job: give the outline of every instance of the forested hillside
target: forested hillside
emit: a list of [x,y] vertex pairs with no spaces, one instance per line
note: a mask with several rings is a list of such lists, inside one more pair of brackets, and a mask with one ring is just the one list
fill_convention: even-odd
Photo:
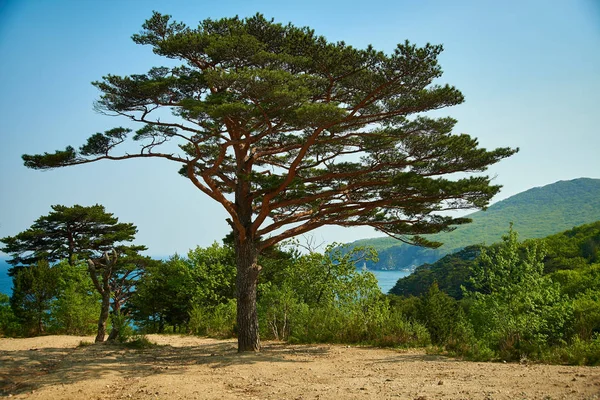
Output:
[[[543,260],[545,273],[567,284],[567,276],[580,282],[581,276],[575,276],[573,271],[587,271],[588,266],[600,261],[600,221],[590,224],[582,225],[569,230],[540,239],[530,239],[530,242],[539,242],[543,247],[546,254]],[[425,294],[430,286],[436,281],[439,289],[456,299],[460,299],[464,296],[460,286],[470,288],[470,280],[472,269],[483,249],[489,251],[498,245],[494,245],[488,247],[475,245],[445,256],[434,263],[421,265],[410,275],[400,279],[390,291],[391,294],[406,296],[419,296]],[[572,281],[568,285],[573,285]]]
[[494,204],[485,211],[479,211],[469,215],[473,223],[458,227],[455,231],[431,236],[433,240],[443,242],[443,246],[437,249],[429,249],[410,246],[388,237],[371,239],[365,239],[353,242],[350,246],[372,246],[379,252],[379,261],[366,263],[367,268],[390,270],[410,269],[425,263],[433,263],[445,255],[474,244],[489,244],[499,241],[511,222],[522,239],[544,237],[580,225],[600,220],[600,179],[581,178],[569,181],[560,181],[546,186],[531,189]]
[[471,246],[459,252],[447,256],[432,265],[422,265],[410,276],[399,280],[389,294],[401,295],[394,302],[407,315],[426,326],[434,343],[443,345],[446,349],[477,358],[487,358],[486,354],[504,359],[523,360],[529,358],[537,358],[553,362],[599,364],[600,358],[600,221],[540,239],[530,239],[520,242],[516,231],[510,229],[500,242],[489,246]]

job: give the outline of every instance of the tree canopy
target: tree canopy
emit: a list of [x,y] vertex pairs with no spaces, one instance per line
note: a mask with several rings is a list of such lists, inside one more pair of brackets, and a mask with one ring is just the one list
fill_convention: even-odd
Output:
[[[369,225],[392,235],[433,233],[459,221],[434,215],[435,210],[485,206],[498,189],[485,178],[435,179],[456,172],[480,171],[515,151],[507,148],[486,151],[477,147],[477,141],[467,135],[451,135],[454,119],[407,116],[463,103],[462,93],[452,86],[432,84],[443,73],[436,59],[443,46],[428,44],[422,48],[405,41],[389,56],[371,47],[360,51],[342,42],[331,43],[308,28],[277,24],[259,15],[246,19],[204,20],[195,30],[156,12],[133,38],[136,43],[152,46],[154,53],[185,62],[180,68],[154,67],[148,73],[123,77],[108,75],[93,84],[103,92],[96,108],[107,113],[123,115],[144,124],[131,138],[142,143],[139,154],[116,154],[117,146],[130,137],[131,129],[117,128],[91,136],[78,151],[71,147],[53,154],[23,156],[27,167],[43,169],[109,159],[164,157],[182,164],[182,171],[198,188],[225,206],[237,231],[246,232],[239,203],[226,197],[244,185],[254,216],[253,233],[264,236],[290,224],[301,224],[266,239],[262,247],[326,224]],[[161,108],[171,108],[178,121],[168,122],[152,114]],[[181,154],[158,150],[171,139],[179,141]]]
[[[95,107],[106,114],[123,116],[142,125],[137,131],[122,126],[92,136],[77,150],[71,146],[53,153],[23,156],[26,167],[45,169],[100,161],[139,158],[165,158],[179,165],[181,174],[207,195],[224,206],[235,237],[236,247],[240,350],[259,349],[256,309],[257,257],[261,251],[285,239],[326,225],[369,226],[405,242],[433,245],[417,235],[445,231],[468,220],[439,215],[440,211],[486,206],[500,188],[487,177],[458,174],[484,171],[488,166],[514,153],[514,149],[500,148],[489,151],[479,147],[477,140],[465,134],[453,134],[454,118],[433,118],[428,112],[464,102],[463,94],[453,86],[434,83],[443,74],[437,60],[443,46],[427,44],[421,48],[407,41],[398,45],[390,55],[370,47],[359,50],[343,42],[333,43],[306,27],[279,24],[259,14],[248,18],[205,19],[194,29],[156,12],[143,25],[143,31],[132,36],[135,43],[151,46],[155,54],[183,62],[179,67],[153,67],[147,73],[124,76],[108,75],[94,84],[102,93]],[[128,139],[141,143],[137,154],[119,150]],[[163,109],[172,111],[170,120]]]
[[31,227],[17,235],[0,239],[4,246],[1,250],[10,254],[11,258],[7,262],[14,266],[19,265],[30,265],[42,259],[52,263],[66,258],[72,266],[77,256],[81,260],[98,256],[115,246],[115,243],[133,240],[137,229],[132,223],[119,223],[117,218],[105,211],[104,206],[98,204],[90,207],[75,205],[71,207],[60,205],[53,205],[50,213],[37,219]]

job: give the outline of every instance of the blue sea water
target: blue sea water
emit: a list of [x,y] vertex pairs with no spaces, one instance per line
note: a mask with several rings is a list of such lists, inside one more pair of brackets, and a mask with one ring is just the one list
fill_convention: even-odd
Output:
[[0,259],[0,293],[11,295],[12,293],[12,278],[9,277],[7,273],[10,266],[4,259]]
[[387,294],[390,289],[395,285],[398,279],[408,276],[412,272],[408,271],[381,271],[373,270],[369,272],[372,272],[378,280],[379,286],[383,293]]
[[[411,273],[407,271],[371,271],[375,276],[383,293],[387,293],[395,284],[397,280]],[[11,266],[4,260],[0,258],[0,292],[5,294],[12,295],[12,279],[7,274],[8,268]]]

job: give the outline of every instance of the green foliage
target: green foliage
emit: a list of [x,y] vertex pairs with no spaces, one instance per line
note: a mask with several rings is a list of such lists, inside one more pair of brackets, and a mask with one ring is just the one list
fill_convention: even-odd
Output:
[[233,249],[227,246],[221,246],[214,242],[210,247],[204,248],[196,247],[196,249],[188,251],[188,263],[191,269],[192,278],[194,284],[193,303],[198,305],[215,307],[220,304],[227,303],[235,294],[235,278],[236,274],[235,265],[235,257]]
[[[136,292],[127,306],[133,318],[140,327],[149,332],[162,332],[169,329],[176,331],[190,329],[195,332],[201,332],[211,328],[197,318],[207,313],[218,319],[224,310],[222,307],[229,304],[235,293],[235,264],[233,250],[229,247],[216,244],[206,248],[197,248],[189,252],[187,260],[175,255],[169,260],[149,267],[143,279],[136,284]],[[194,321],[189,320],[194,315]]]
[[573,300],[574,324],[574,332],[576,333],[577,337],[583,340],[589,340],[595,335],[600,335],[600,290],[587,289],[576,296]]
[[[548,250],[543,260],[545,273],[552,272],[551,277],[553,281],[560,283],[563,292],[571,296],[588,288],[600,289],[600,278],[596,268],[591,265],[597,257],[596,252],[596,243],[600,243],[600,222],[595,222],[544,238],[544,248]],[[467,290],[471,289],[469,281],[471,271],[479,253],[484,246],[478,245],[473,245],[455,253],[449,254],[432,264],[424,264],[416,268],[413,273],[400,279],[390,291],[391,294],[406,296],[421,296],[434,281],[438,282],[440,289],[456,299],[462,298],[463,292],[460,286],[464,286]]]
[[51,310],[52,319],[51,330],[57,333],[75,335],[88,335],[94,333],[97,327],[98,317],[100,310],[100,295],[96,292],[86,267],[84,264],[69,265],[65,260],[52,268],[57,268],[60,274],[59,281],[58,294],[55,301],[52,303]]
[[24,335],[37,335],[45,333],[50,323],[51,316],[50,312],[52,304],[59,293],[60,273],[59,268],[51,268],[47,261],[39,261],[33,266],[17,268],[13,275],[13,293],[10,300],[11,306],[14,313],[22,327]]
[[7,336],[15,336],[19,335],[21,331],[21,327],[10,305],[10,297],[4,293],[0,293],[0,337]]
[[299,298],[290,281],[287,280],[279,286],[269,283],[261,285],[261,297],[258,305],[259,317],[259,325],[261,328],[261,336],[272,338],[276,340],[286,340],[290,338],[290,334],[292,327],[310,313],[310,307]]
[[311,253],[297,257],[282,274],[285,278],[278,282],[266,282],[260,286],[259,313],[262,337],[305,343],[316,342],[351,343],[367,343],[396,346],[425,345],[429,343],[429,336],[426,329],[420,323],[407,321],[400,311],[391,307],[386,297],[381,294],[374,276],[368,272],[358,272],[354,266],[357,260],[374,255],[371,250],[357,249],[349,252],[333,245],[327,248],[324,254]]
[[221,303],[214,306],[210,306],[197,304],[192,307],[189,313],[190,320],[188,326],[189,332],[196,335],[224,338],[229,338],[235,336],[236,326],[236,311],[237,309],[235,300],[230,299],[225,303]]
[[[115,314],[113,313],[110,318],[111,325],[113,330],[118,333],[115,336],[111,335],[110,341],[121,343],[126,343],[130,342],[135,335],[134,329],[130,326],[128,318],[122,314]],[[134,341],[136,340],[134,337]]]
[[560,287],[547,276],[543,275],[545,251],[539,242],[529,242],[520,247],[516,233],[511,229],[500,245],[483,251],[478,262],[474,264],[471,280],[475,291],[465,294],[470,303],[469,312],[476,336],[480,338],[503,359],[517,360],[524,357],[539,356],[544,346],[564,343],[566,339],[564,329],[572,315],[571,306],[560,293]]
[[124,346],[131,349],[141,350],[153,348],[157,346],[157,344],[152,342],[144,335],[134,335],[123,343]]
[[70,265],[65,260],[51,267],[43,260],[32,266],[16,268],[13,278],[14,286],[13,294],[10,301],[11,305],[11,316],[13,309],[16,320],[10,319],[10,329],[4,333],[12,335],[22,334],[29,335],[36,335],[44,333],[84,335],[93,333],[97,325],[99,310],[99,296],[94,289],[85,266],[81,264]]
[[562,292],[571,297],[574,297],[587,290],[600,291],[600,264],[594,264],[590,265],[584,264],[583,265],[574,269],[563,270],[559,270],[550,274],[552,279],[561,285]]
[[[469,248],[443,258],[434,264],[418,267],[413,276],[399,280],[393,292],[399,289],[405,294],[419,293],[420,297],[391,297],[392,304],[400,309],[406,316],[420,321],[426,325],[432,337],[432,342],[443,345],[448,352],[477,360],[526,358],[565,363],[597,363],[593,352],[597,347],[595,336],[600,334],[600,266],[597,262],[597,246],[600,236],[600,221],[540,239],[531,239],[519,244],[516,232],[511,229],[501,243],[486,247],[474,245],[475,253]],[[462,345],[454,348],[451,343],[440,339],[439,331],[446,332],[458,320],[447,294],[454,295],[457,286],[462,286],[465,296],[460,303],[468,319],[461,329],[466,335],[461,341]],[[427,294],[419,284],[426,285],[438,278],[446,279],[438,289],[432,286]]]
[[[372,295],[371,290],[379,292],[373,274],[360,274],[354,265],[359,260],[372,258],[376,256],[374,252],[360,248],[356,248],[351,252],[345,252],[340,248],[330,244],[323,254],[311,253],[300,257],[294,262],[293,267],[287,271],[286,275],[294,287],[294,290],[302,301],[310,306],[330,304],[336,301],[340,303],[351,302],[357,297]],[[370,293],[361,293],[366,291]]]
[[548,272],[583,268],[587,265],[597,263],[600,258],[600,221],[594,223],[580,226],[574,228],[559,234],[553,235],[545,239],[549,251],[545,260],[545,271]]
[[371,340],[371,343],[378,346],[403,347],[424,347],[431,344],[431,340],[430,333],[424,325],[417,321],[406,317],[406,315],[399,310],[390,307],[387,311],[380,326],[380,330],[375,334],[378,336]]
[[422,322],[429,332],[433,344],[444,346],[450,350],[457,350],[461,346],[468,346],[473,340],[473,335],[472,328],[468,322],[462,309],[454,299],[439,289],[438,285],[434,282],[430,287],[427,293],[421,297],[418,320]]
[[[442,247],[434,249],[413,248],[388,237],[361,240],[351,243],[352,246],[372,246],[378,251],[380,261],[376,263],[367,263],[367,268],[398,270],[436,261],[445,255],[475,244],[491,244],[499,241],[511,221],[522,238],[541,238],[575,226],[600,220],[600,179],[581,178],[569,181],[561,181],[539,188],[531,189],[494,204],[485,211],[479,211],[466,216],[473,221],[469,224],[457,227],[454,231],[426,237],[444,243]],[[555,258],[556,267],[546,262],[549,271],[580,265],[573,258],[573,254],[579,254],[589,262],[600,253],[600,236],[591,237],[589,229],[598,232],[599,224],[593,226],[581,227],[579,231],[564,234],[575,239],[579,234],[582,238],[581,242],[560,239],[552,241],[548,248],[548,257]],[[571,260],[566,264],[560,261],[561,256]],[[441,287],[443,280],[436,277]],[[580,252],[584,248],[588,250]]]
[[136,291],[130,300],[128,307],[133,318],[137,325],[147,332],[155,332],[162,333],[168,325],[175,326],[181,326],[186,324],[194,293],[194,284],[190,265],[176,255],[168,260],[149,267],[144,278],[136,286]]
[[583,340],[578,337],[574,337],[571,343],[566,346],[558,347],[554,347],[550,349],[543,354],[542,360],[546,362],[564,364],[587,365],[600,365],[600,335],[596,335],[590,340]]
[[27,266],[40,260],[45,260],[51,263],[64,259],[68,260],[69,264],[75,265],[77,257],[81,260],[98,256],[114,247],[115,243],[133,240],[137,228],[131,223],[119,223],[117,218],[106,212],[103,206],[97,205],[86,207],[76,205],[69,207],[54,204],[50,213],[37,219],[30,228],[14,236],[0,239],[4,246],[0,249],[12,256],[7,262],[14,266],[22,264]]

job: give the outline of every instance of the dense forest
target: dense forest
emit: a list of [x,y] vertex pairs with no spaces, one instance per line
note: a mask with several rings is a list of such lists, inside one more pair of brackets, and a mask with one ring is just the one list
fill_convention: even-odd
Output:
[[392,270],[413,269],[421,264],[432,263],[447,255],[474,244],[491,244],[499,241],[511,222],[522,239],[540,238],[563,231],[572,227],[600,220],[600,179],[581,178],[568,181],[561,181],[548,185],[528,190],[491,205],[486,211],[479,211],[466,216],[473,221],[469,224],[460,226],[452,232],[429,235],[427,239],[442,242],[443,246],[436,249],[410,246],[388,237],[360,240],[349,244],[357,247],[371,246],[378,251],[379,257],[377,261],[372,261],[365,264],[371,270]]
[[[556,363],[598,364],[600,358],[600,221],[544,238],[519,241],[517,232],[511,227],[500,242],[489,246],[471,246],[431,264],[421,266],[410,276],[400,280],[388,295],[381,293],[373,273],[356,269],[355,264],[376,258],[375,249],[330,246],[322,253],[302,254],[295,246],[273,247],[262,255],[258,302],[261,337],[297,343],[323,342],[405,347],[428,346],[441,352],[476,360],[539,360]],[[125,246],[120,242],[90,234],[74,252],[12,252],[14,266],[11,270],[14,288],[12,296],[0,295],[0,334],[6,336],[29,336],[45,334],[97,334],[101,329],[109,333],[108,340],[127,343],[133,336],[148,333],[176,333],[228,337],[236,336],[235,260],[231,236],[206,248],[197,247],[184,255],[173,255],[167,260],[152,260],[136,253],[144,246]],[[82,209],[54,208],[55,212],[36,221],[37,228],[60,217],[81,217],[90,211],[115,228],[111,232],[135,232],[135,226],[107,218],[101,205]],[[41,231],[36,229],[2,240],[8,250],[14,250]],[[61,239],[55,237],[43,243],[59,243]],[[133,240],[132,235],[120,239]]]

